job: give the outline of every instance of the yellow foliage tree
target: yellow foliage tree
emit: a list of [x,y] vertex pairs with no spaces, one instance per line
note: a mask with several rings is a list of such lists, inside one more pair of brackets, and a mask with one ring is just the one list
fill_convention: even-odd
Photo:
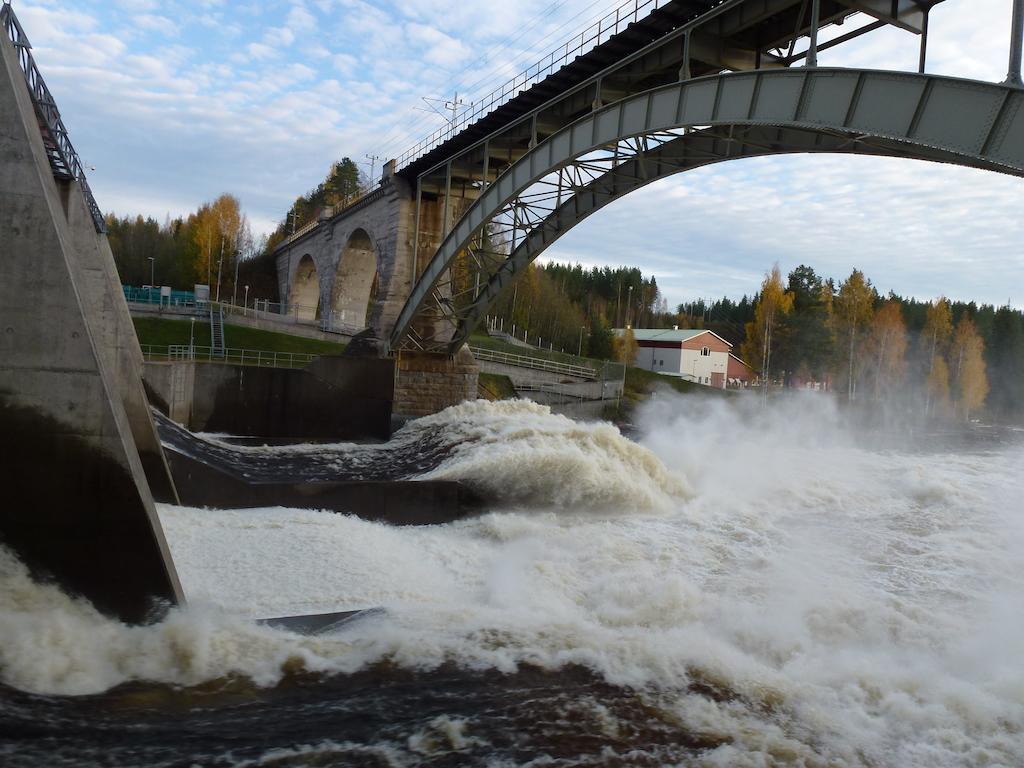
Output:
[[613,347],[615,358],[617,361],[629,366],[635,366],[639,347],[632,329],[628,326],[621,335],[617,335],[613,341]]
[[874,397],[880,399],[895,390],[903,380],[906,368],[905,357],[908,344],[906,328],[899,302],[891,299],[884,304],[875,315],[872,321],[869,342],[866,347],[874,357],[871,363],[874,369]]
[[941,355],[936,355],[933,360],[932,367],[927,380],[927,391],[931,410],[943,413],[949,410],[949,370],[945,358]]
[[838,326],[838,330],[848,338],[848,397],[852,400],[856,395],[857,365],[857,337],[860,330],[870,324],[873,316],[874,289],[861,271],[854,268],[851,274],[841,286],[834,304],[834,319]]
[[755,307],[754,320],[745,324],[746,338],[741,347],[741,356],[749,362],[761,361],[761,379],[766,385],[769,380],[773,342],[773,334],[781,317],[789,313],[793,308],[794,294],[785,290],[780,269],[776,262],[771,272],[766,275],[763,281],[759,299]]
[[984,357],[984,343],[972,319],[964,314],[955,329],[950,347],[950,360],[953,365],[952,377],[957,410],[963,413],[965,420],[969,419],[970,413],[983,406],[989,390]]
[[225,259],[228,263],[228,274],[237,255],[239,244],[247,227],[238,198],[229,194],[221,194],[213,203],[204,204],[190,219],[191,229],[198,251],[198,256],[195,271],[197,275],[206,275],[207,283],[212,289],[215,283],[219,291]]
[[[928,307],[922,339],[927,346],[926,352],[929,363],[929,372],[926,390],[925,415],[929,415],[932,410],[932,378],[937,358],[943,355],[952,331],[952,313],[949,301],[945,297],[941,296]],[[948,394],[948,366],[946,376]]]

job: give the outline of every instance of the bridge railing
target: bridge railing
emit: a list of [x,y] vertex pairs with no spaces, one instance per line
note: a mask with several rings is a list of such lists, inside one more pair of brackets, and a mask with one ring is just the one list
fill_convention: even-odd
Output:
[[595,380],[599,378],[599,371],[592,367],[570,364],[544,358],[522,355],[474,346],[469,346],[470,350],[476,359],[486,361],[543,371],[580,378]]
[[86,179],[81,161],[71,142],[53,96],[46,85],[31,53],[31,45],[10,4],[6,3],[0,4],[0,22],[8,38],[14,46],[39,120],[39,127],[54,176],[59,178],[77,180],[83,193],[97,232],[106,233],[105,221]]
[[281,368],[301,368],[320,356],[308,353],[283,352],[234,348],[219,349],[215,350],[211,346],[188,345],[141,345],[144,358],[148,361],[194,361]]
[[455,135],[469,125],[507,102],[520,93],[610,38],[666,3],[669,0],[628,0],[622,4],[527,68],[499,87],[473,102],[452,121],[436,130],[396,159],[396,169],[402,169],[414,160]]

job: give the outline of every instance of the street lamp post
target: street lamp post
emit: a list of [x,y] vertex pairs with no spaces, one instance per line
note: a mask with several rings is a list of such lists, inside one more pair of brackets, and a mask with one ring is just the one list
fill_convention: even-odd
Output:
[[191,322],[190,327],[190,335],[189,356],[189,360],[194,359],[194,330],[195,318],[194,316],[190,318]]
[[151,264],[151,279],[150,286],[151,288],[155,286],[155,257],[147,257]]
[[625,325],[627,329],[631,327],[630,317],[631,319],[631,296],[633,287],[629,285],[627,295],[627,308],[626,319]]
[[249,286],[248,284],[244,286],[244,315],[247,315],[247,298],[249,290]]
[[583,335],[585,330],[585,326],[581,326],[579,337],[578,352],[577,356],[580,357],[582,352],[582,343]]

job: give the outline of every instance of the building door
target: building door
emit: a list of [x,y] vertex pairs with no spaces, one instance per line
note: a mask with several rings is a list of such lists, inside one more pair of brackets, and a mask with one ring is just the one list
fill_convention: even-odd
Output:
[[725,388],[725,382],[724,373],[718,372],[712,372],[711,377],[711,386],[715,388]]

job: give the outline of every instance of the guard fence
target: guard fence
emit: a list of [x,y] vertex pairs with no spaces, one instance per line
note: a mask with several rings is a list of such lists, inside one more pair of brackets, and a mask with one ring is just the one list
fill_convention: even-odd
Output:
[[302,368],[319,356],[315,354],[232,348],[216,349],[209,346],[187,345],[142,345],[143,357],[148,361],[192,361],[280,368]]

